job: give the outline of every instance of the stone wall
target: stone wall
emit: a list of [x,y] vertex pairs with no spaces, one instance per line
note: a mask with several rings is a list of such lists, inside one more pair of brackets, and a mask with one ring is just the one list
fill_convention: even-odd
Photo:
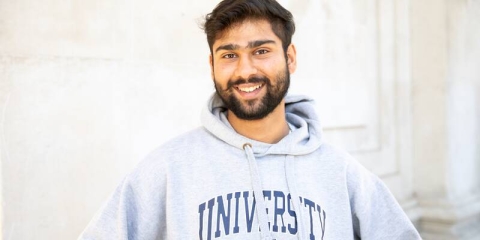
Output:
[[464,0],[426,1],[412,1],[412,76],[414,164],[416,192],[422,213],[420,224],[425,239],[480,239],[480,233],[480,141],[480,67],[480,6],[480,2]]

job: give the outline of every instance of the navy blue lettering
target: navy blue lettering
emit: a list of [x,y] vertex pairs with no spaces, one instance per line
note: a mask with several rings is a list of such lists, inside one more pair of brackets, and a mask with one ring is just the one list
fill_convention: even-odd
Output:
[[[268,199],[266,200],[270,201],[272,197],[271,195],[271,191],[264,190],[263,193],[264,199]],[[268,215],[268,209],[267,207],[266,212]]]
[[312,208],[314,212],[315,210],[315,203],[305,198],[304,201],[306,207],[308,204],[309,209],[310,219],[310,240],[315,240],[315,235],[313,233],[313,225]]
[[203,203],[199,205],[199,215],[200,213],[199,220],[199,234],[200,240],[204,239],[203,238],[202,236],[203,234],[203,213],[205,209],[206,205],[206,203]]
[[288,194],[287,196],[287,200],[288,206],[287,204],[288,210],[288,212],[290,216],[294,218],[295,226],[293,229],[291,226],[291,224],[288,224],[288,229],[289,233],[293,235],[297,233],[297,219],[296,212],[292,209],[291,194]]
[[[264,199],[268,199],[268,201],[270,201],[272,197],[271,192],[271,191],[264,190],[263,193]],[[271,229],[271,225],[270,227],[271,223],[269,221],[268,224],[268,228]],[[269,210],[268,212],[268,207],[265,209],[268,216]]]
[[220,228],[220,221],[222,218],[224,227],[225,235],[229,235],[230,223],[230,201],[232,197],[232,193],[228,194],[227,193],[228,208],[227,213],[225,213],[225,210],[222,196],[218,196],[217,199],[218,208],[217,209],[217,229],[215,233],[216,238],[220,237],[221,233]]
[[208,201],[209,216],[208,217],[208,229],[207,240],[211,240],[212,224],[213,207],[215,202],[215,198],[214,198]]
[[250,192],[246,191],[244,193],[243,191],[243,196],[245,204],[246,220],[247,228],[247,232],[249,233],[251,232],[253,220],[255,208],[256,202],[254,197],[253,199],[252,206],[249,215],[248,199],[249,193]]
[[233,233],[239,233],[239,227],[238,222],[239,216],[239,201],[241,194],[241,192],[236,192],[235,195],[236,208],[235,211],[235,225],[233,229]]
[[[317,205],[317,211],[319,215],[320,223],[322,231],[322,237],[321,239],[323,240],[325,232],[325,226],[326,214],[324,210],[323,211],[319,205]],[[322,212],[323,214],[323,221],[322,218]]]
[[[257,231],[257,224],[253,230],[256,212],[256,197],[254,191],[245,191],[225,194],[213,198],[206,202],[199,204],[198,209],[198,228],[199,240],[210,240],[240,233],[240,225],[245,217],[246,226],[241,228],[242,234],[251,233],[252,230]],[[309,240],[323,240],[326,233],[326,212],[321,206],[306,198],[298,197],[300,205],[298,210],[291,194],[287,194],[281,191],[276,191],[262,190],[262,196],[268,206],[265,210],[268,216],[270,211],[268,227],[271,231],[278,233],[284,233],[294,235],[298,234],[299,228],[299,211],[306,211],[304,207],[308,209],[310,223]],[[239,208],[242,203],[241,197],[243,197],[245,212]],[[313,212],[318,212],[318,223],[316,219],[317,215]],[[235,204],[235,209],[233,209],[233,204]]]
[[[274,232],[278,232],[277,216],[281,216],[280,217],[282,223],[282,227],[281,230],[284,234],[286,232],[286,228],[284,222],[283,216],[285,212],[285,196],[283,192],[278,191],[274,191],[275,204],[274,221],[273,230]],[[279,205],[279,201],[281,201],[281,208]]]

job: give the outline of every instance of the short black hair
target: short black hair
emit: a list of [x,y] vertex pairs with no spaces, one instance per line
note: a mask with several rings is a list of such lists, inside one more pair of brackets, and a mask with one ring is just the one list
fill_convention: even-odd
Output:
[[281,39],[284,51],[286,51],[291,42],[292,37],[295,31],[295,24],[291,13],[274,0],[223,0],[216,6],[212,12],[206,15],[203,29],[206,33],[209,46],[211,53],[214,41],[221,37],[223,32],[237,23],[240,23],[246,20],[267,20],[270,24],[275,35]]

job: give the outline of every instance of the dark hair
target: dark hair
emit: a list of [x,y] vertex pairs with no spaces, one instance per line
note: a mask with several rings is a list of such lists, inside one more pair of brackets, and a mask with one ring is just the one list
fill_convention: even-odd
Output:
[[283,49],[286,51],[291,42],[291,38],[295,31],[295,26],[292,14],[278,3],[277,1],[273,0],[224,0],[218,4],[212,12],[206,15],[203,28],[207,36],[207,40],[211,51],[215,41],[222,36],[223,31],[237,23],[240,23],[246,20],[250,20],[263,19],[269,22],[275,35],[281,39]]

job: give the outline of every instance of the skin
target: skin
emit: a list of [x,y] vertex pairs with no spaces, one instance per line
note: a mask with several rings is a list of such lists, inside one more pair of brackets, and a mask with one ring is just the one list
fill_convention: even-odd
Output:
[[[216,84],[222,89],[227,89],[227,83],[232,80],[236,80],[241,78],[246,79],[255,76],[264,76],[271,80],[272,85],[276,85],[276,76],[281,72],[288,68],[290,73],[294,73],[296,69],[296,51],[295,47],[292,43],[286,51],[287,61],[285,59],[285,53],[282,47],[282,43],[272,30],[268,21],[264,20],[247,20],[236,24],[225,30],[221,36],[214,42],[210,58],[211,74]],[[290,132],[285,117],[285,103],[283,99],[282,101],[270,114],[263,118],[258,120],[246,120],[238,118],[234,113],[228,110],[227,115],[228,120],[237,133],[254,140],[267,143],[277,143]],[[245,88],[257,86],[259,85],[251,82],[237,85],[232,91],[237,98],[241,100],[243,106],[255,108],[266,93],[267,88],[263,86],[251,93],[246,93],[239,90],[239,88]],[[246,101],[251,103],[249,106]]]

